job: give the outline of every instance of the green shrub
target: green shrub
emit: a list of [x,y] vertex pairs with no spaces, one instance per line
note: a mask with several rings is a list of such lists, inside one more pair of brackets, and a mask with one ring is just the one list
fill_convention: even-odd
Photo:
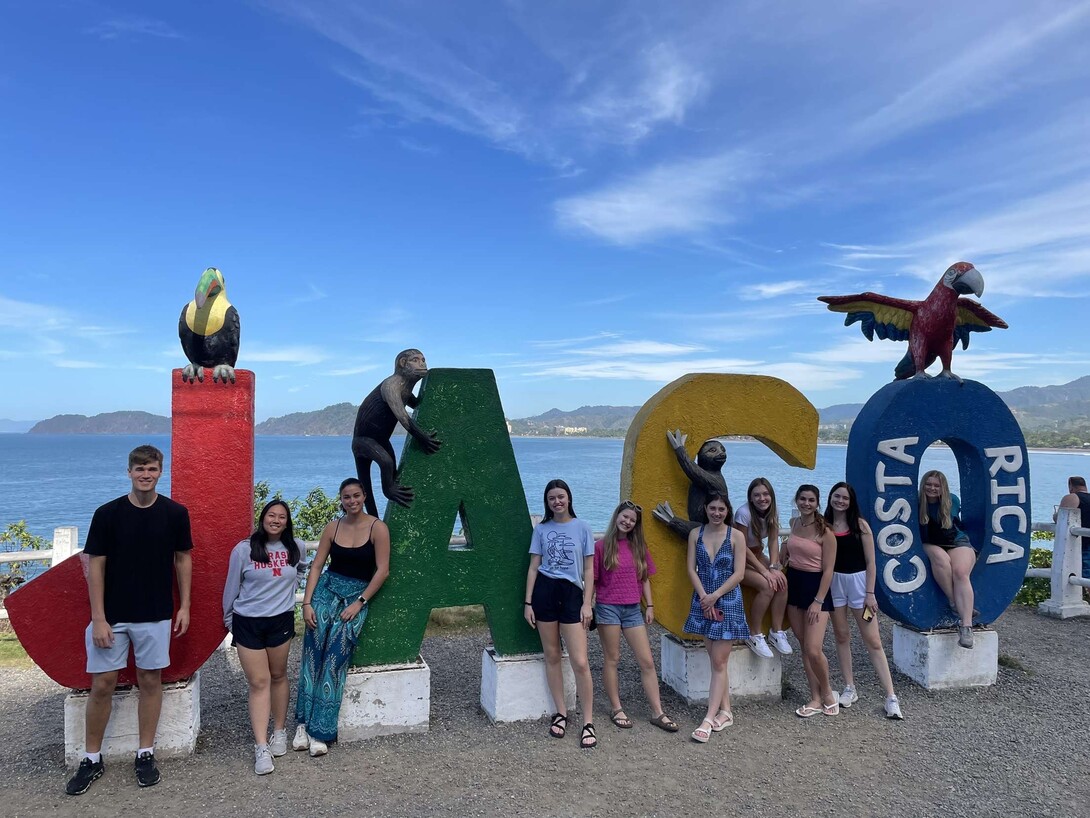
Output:
[[[1014,599],[1014,603],[1035,606],[1051,596],[1050,580],[1045,578],[1027,578]],[[1029,567],[1034,568],[1050,568],[1052,563],[1052,551],[1044,548],[1031,548]],[[1032,540],[1046,540],[1050,541],[1054,538],[1051,533],[1034,531],[1032,535]]]
[[[7,551],[40,550],[47,549],[51,545],[45,538],[31,533],[28,529],[25,520],[9,523],[6,529],[0,533],[0,550]],[[6,598],[8,594],[26,581],[25,563],[17,562],[0,564],[0,601]]]
[[[341,511],[338,497],[330,497],[319,487],[315,487],[303,500],[297,497],[286,501],[291,512],[295,537],[305,541],[315,541],[319,539],[323,528]],[[254,485],[254,528],[258,526],[260,511],[270,499],[284,499],[280,491],[273,493],[268,481],[261,481]]]

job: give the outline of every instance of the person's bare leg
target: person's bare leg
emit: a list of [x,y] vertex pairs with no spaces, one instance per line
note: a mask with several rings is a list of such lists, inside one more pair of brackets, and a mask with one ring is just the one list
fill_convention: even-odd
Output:
[[884,692],[887,697],[895,695],[889,665],[881,641],[881,637],[877,615],[868,622],[862,618],[863,610],[851,609],[869,655],[873,667]]
[[546,680],[554,704],[555,712],[567,716],[567,710],[563,687],[562,656],[559,622],[542,622],[538,621],[537,629],[542,645],[545,662]]
[[[720,709],[729,709],[729,684],[727,674],[727,665],[732,643],[726,640],[713,640],[705,638],[705,644],[711,667],[711,675],[709,687],[708,706],[705,719],[714,723],[716,715]],[[727,707],[722,706],[725,699]]]
[[268,657],[264,649],[254,650],[239,645],[236,649],[242,667],[248,683],[248,707],[255,743],[259,745],[268,745],[268,726],[271,709],[270,686],[270,671]]
[[663,712],[661,701],[659,684],[646,625],[624,629],[623,633],[634,654],[640,668],[642,685],[645,697],[651,709],[651,714],[653,718],[660,716]]
[[976,552],[970,547],[957,547],[948,552],[951,568],[955,607],[960,618],[961,626],[972,626],[974,600],[974,593],[970,577],[976,562]]
[[611,711],[622,710],[619,694],[618,668],[620,657],[621,626],[599,624],[597,629],[601,644],[603,656],[603,667],[602,674],[604,690],[610,703]]
[[87,700],[85,716],[85,753],[100,753],[105,731],[112,711],[112,697],[116,687],[119,671],[92,674],[92,684]]
[[270,708],[274,730],[285,730],[290,691],[287,675],[287,667],[290,651],[291,639],[282,645],[266,649],[270,675]]
[[952,606],[956,607],[953,586],[952,568],[948,551],[938,546],[924,543],[924,549],[929,559],[935,581],[946,596]]
[[807,680],[810,693],[810,699],[805,706],[815,709],[819,708],[823,705],[819,685],[810,664],[809,655],[805,649],[806,629],[806,612],[794,606],[788,606],[787,613],[791,627],[802,646],[802,661]]
[[772,622],[772,629],[779,631],[783,631],[788,597],[786,586],[784,589],[774,594],[771,604]]
[[137,682],[139,689],[138,712],[138,725],[139,739],[141,748],[154,746],[154,742],[161,711],[163,692],[161,678],[161,670],[145,670],[137,668]]
[[834,632],[838,662],[845,687],[854,687],[854,681],[850,639],[850,631],[847,606],[834,608],[831,616]]
[[581,623],[559,625],[560,631],[569,655],[569,659],[575,679],[577,695],[583,724],[593,722],[593,683],[589,664],[587,642],[587,632]]
[[750,607],[749,626],[753,634],[764,634],[763,621],[766,613],[773,598],[773,593],[766,580],[755,571],[746,573],[742,581],[743,585],[754,590],[756,594]]
[[807,621],[804,651],[809,662],[812,673],[817,686],[817,691],[823,705],[831,705],[839,702],[833,694],[829,678],[828,663],[823,651],[824,638],[830,614],[823,611],[818,614],[818,622],[810,625]]

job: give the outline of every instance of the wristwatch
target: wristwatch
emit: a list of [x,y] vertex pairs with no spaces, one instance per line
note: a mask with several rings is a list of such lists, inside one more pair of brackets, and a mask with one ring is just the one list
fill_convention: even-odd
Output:
[[358,598],[358,602],[359,600],[365,608],[368,604],[368,600],[364,597],[362,593],[361,594]]

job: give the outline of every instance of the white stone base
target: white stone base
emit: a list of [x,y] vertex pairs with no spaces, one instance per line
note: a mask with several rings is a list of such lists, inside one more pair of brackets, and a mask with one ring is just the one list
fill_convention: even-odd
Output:
[[998,668],[998,636],[996,631],[974,629],[974,647],[969,650],[958,645],[956,631],[921,632],[893,623],[893,660],[896,668],[928,690],[990,686],[996,682]]
[[402,733],[423,733],[429,730],[430,698],[430,668],[420,656],[415,663],[373,666],[349,670],[345,686],[338,724],[338,740],[343,742],[364,740],[378,736]]
[[[482,652],[481,706],[493,722],[532,720],[557,712],[546,682],[544,655],[540,654],[509,656],[498,656],[492,645]],[[575,678],[569,662],[562,660],[566,712],[572,712],[576,706]]]
[[[169,758],[189,755],[194,752],[201,721],[200,700],[200,671],[188,680],[163,686],[163,701],[155,742],[156,758]],[[112,711],[103,740],[102,751],[104,759],[116,761],[131,760],[139,748],[138,711],[139,689],[135,687],[114,693]],[[88,692],[76,692],[66,695],[64,705],[65,743],[65,761],[71,767],[77,766],[85,753],[85,729]]]
[[[672,634],[664,634],[661,641],[661,673],[663,682],[672,688],[690,704],[707,703],[711,674],[710,661],[703,643],[687,643]],[[782,664],[778,653],[770,659],[758,657],[745,646],[735,645],[732,650],[728,666],[729,687],[732,700],[765,697],[782,698]]]
[[1055,600],[1050,598],[1039,603],[1039,613],[1053,618],[1064,619],[1086,616],[1090,616],[1090,604],[1080,599],[1072,601]]

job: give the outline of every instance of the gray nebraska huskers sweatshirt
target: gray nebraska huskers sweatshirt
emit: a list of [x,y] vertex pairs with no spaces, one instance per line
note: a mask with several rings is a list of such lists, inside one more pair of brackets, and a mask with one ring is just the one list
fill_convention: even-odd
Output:
[[305,543],[296,540],[300,553],[300,562],[295,566],[288,565],[288,550],[280,541],[267,543],[269,563],[260,563],[250,560],[250,540],[244,540],[236,545],[231,552],[223,595],[224,625],[231,630],[233,614],[251,617],[269,617],[294,609],[296,593],[300,578],[305,575],[307,565]]

